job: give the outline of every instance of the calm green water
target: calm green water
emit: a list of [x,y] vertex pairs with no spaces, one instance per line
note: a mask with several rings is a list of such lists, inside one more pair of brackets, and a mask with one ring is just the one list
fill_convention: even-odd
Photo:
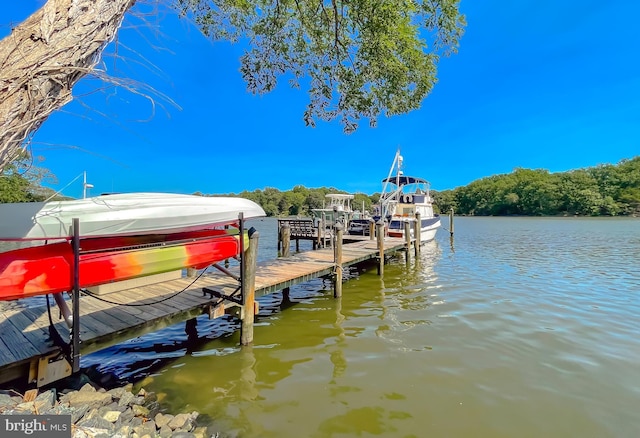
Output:
[[[140,385],[159,394],[164,409],[169,412],[197,410],[223,436],[252,437],[346,437],[357,436],[416,437],[630,437],[640,436],[640,235],[639,219],[513,218],[457,218],[455,239],[451,242],[447,231],[441,229],[435,242],[423,246],[422,259],[408,263],[401,257],[386,266],[383,278],[374,270],[352,273],[340,299],[333,298],[329,282],[315,281],[292,291],[292,304],[280,309],[278,294],[264,300],[253,347],[239,348],[235,321],[199,321],[199,342],[185,345],[182,327],[145,337],[83,359],[85,364],[98,363],[102,369],[127,377],[146,377]],[[261,233],[261,258],[272,258],[275,253],[275,221],[265,220],[255,224]]]

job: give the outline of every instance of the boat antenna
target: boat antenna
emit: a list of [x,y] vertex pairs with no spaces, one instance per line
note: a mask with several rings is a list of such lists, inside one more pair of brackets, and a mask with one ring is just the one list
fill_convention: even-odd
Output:
[[391,199],[386,199],[387,190],[389,182],[393,175],[394,170],[397,164],[396,186],[399,187],[399,179],[400,167],[403,159],[400,154],[400,150],[398,147],[392,164],[388,175],[383,186],[381,198],[381,212],[382,218],[386,217],[387,207],[388,201]]
[[84,171],[83,174],[83,199],[87,198],[86,197],[87,188],[93,188],[94,186],[86,181],[86,171]]

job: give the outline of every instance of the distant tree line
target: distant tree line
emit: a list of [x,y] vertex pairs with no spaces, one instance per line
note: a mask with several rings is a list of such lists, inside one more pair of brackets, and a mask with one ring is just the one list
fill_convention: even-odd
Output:
[[449,211],[452,207],[457,214],[482,216],[523,215],[535,216],[552,215],[608,216],[640,214],[640,156],[623,160],[616,165],[605,164],[561,173],[552,173],[543,169],[532,170],[517,168],[511,173],[482,178],[462,187],[434,193],[435,201],[441,211]]
[[[252,200],[262,206],[268,216],[306,216],[310,215],[312,209],[325,207],[327,199],[326,195],[330,193],[340,193],[344,194],[349,193],[333,188],[307,188],[301,185],[299,185],[288,191],[281,191],[275,188],[268,187],[263,190],[245,191],[238,194],[230,194],[227,196],[236,196]],[[373,207],[379,200],[380,194],[375,194],[370,196],[363,193],[357,193],[351,201],[352,208],[355,210],[362,210],[364,204],[365,211],[371,211]]]
[[[546,170],[517,168],[510,174],[495,175],[474,181],[465,186],[443,191],[432,191],[437,212],[448,212],[452,207],[457,214],[482,216],[493,215],[528,215],[533,216],[552,215],[611,216],[640,214],[640,156],[623,160],[616,165],[607,164],[560,173],[551,173]],[[227,194],[223,196],[237,196],[249,199],[261,205],[268,216],[308,216],[312,209],[324,207],[327,193],[348,193],[334,188],[307,188],[299,184],[291,190],[283,191],[269,187],[262,190],[244,191],[238,194]],[[0,202],[26,202],[41,201],[50,197],[53,191],[40,185],[44,181],[54,181],[55,177],[46,169],[35,166],[32,158],[26,154],[5,169],[0,176]],[[380,193],[371,195],[356,193],[351,205],[355,209],[370,211],[379,200]]]

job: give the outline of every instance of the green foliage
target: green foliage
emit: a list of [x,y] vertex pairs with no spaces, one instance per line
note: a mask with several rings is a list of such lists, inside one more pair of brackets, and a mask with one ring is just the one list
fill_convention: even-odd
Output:
[[18,158],[4,168],[0,174],[0,203],[21,202],[33,202],[45,200],[53,191],[41,186],[43,180],[55,181],[55,176],[47,169],[36,166],[31,156],[24,151]]
[[[291,190],[282,192],[277,189],[268,187],[263,190],[255,190],[252,192],[245,191],[238,194],[231,194],[227,196],[238,196],[252,200],[262,206],[268,216],[300,216],[305,217],[310,216],[312,208],[324,208],[327,193],[347,193],[334,188],[305,188],[304,186],[298,185]],[[352,206],[354,210],[362,208],[363,202],[366,210],[370,212],[374,204],[378,202],[379,194],[370,196],[362,193],[358,193],[354,195]]]
[[361,117],[368,118],[373,126],[378,116],[401,114],[418,108],[435,85],[437,65],[440,56],[455,53],[466,23],[459,11],[459,0],[356,0],[308,1],[286,0],[271,1],[225,0],[177,0],[177,7],[182,14],[193,18],[204,34],[214,39],[236,41],[246,37],[251,47],[242,57],[240,69],[250,91],[254,93],[266,93],[275,88],[279,79],[286,75],[292,87],[299,88],[303,81],[308,88],[310,100],[304,115],[305,123],[314,126],[316,119],[327,120],[339,119],[348,133],[355,130]]
[[509,174],[497,175],[474,181],[466,186],[441,192],[434,192],[435,201],[441,212],[447,212],[453,207],[457,214],[472,215],[578,215],[588,216],[640,214],[640,156],[627,160],[623,160],[617,165],[600,165],[595,167],[554,174],[542,169],[533,170],[518,168]]

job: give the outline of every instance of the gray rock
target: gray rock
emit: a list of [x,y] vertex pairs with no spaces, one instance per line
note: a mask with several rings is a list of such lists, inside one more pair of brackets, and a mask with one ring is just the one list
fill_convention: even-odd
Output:
[[80,420],[77,424],[78,427],[90,428],[103,429],[110,431],[115,428],[112,423],[99,416],[93,416],[95,417]]
[[74,409],[74,408],[67,407],[67,408],[70,412],[72,416],[72,423],[76,423],[85,416],[89,410],[89,406],[83,405],[85,406],[79,406]]
[[143,406],[137,405],[132,405],[132,410],[135,416],[138,417],[148,417],[149,413],[149,409]]
[[159,433],[160,438],[169,438],[171,437],[173,432],[169,426],[167,425],[163,425],[159,430],[158,435]]
[[120,397],[118,401],[118,405],[123,406],[128,406],[132,404],[136,397],[131,393],[129,392],[124,392]]
[[134,415],[132,410],[128,408],[120,415],[118,422],[119,421],[124,424],[124,423],[128,422],[134,418]]
[[155,417],[154,419],[158,428],[162,428],[163,426],[168,425],[170,421],[174,418],[174,416],[170,414],[166,414],[158,413]]
[[148,435],[154,437],[156,433],[156,431],[155,424],[151,425],[148,423],[144,423],[144,424],[137,426],[133,427],[133,431],[139,435],[140,436]]
[[88,406],[84,406],[82,407],[87,408],[87,412],[83,415],[82,419],[84,419],[84,420],[100,416],[98,409],[94,408],[90,409],[88,409]]
[[108,411],[102,415],[102,418],[107,421],[111,423],[115,423],[119,418],[122,413],[123,412],[117,411],[116,411],[110,410],[112,411]]
[[192,425],[193,421],[191,414],[178,414],[170,421],[168,425],[173,431],[180,429],[190,430]]
[[181,432],[174,432],[172,436],[172,438],[196,438],[196,437],[193,433],[189,432],[179,431]]
[[80,392],[96,392],[96,390],[94,386],[89,383],[85,383],[81,388],[79,391]]
[[[58,404],[49,409],[41,412],[42,415],[72,415],[72,422],[74,422],[74,415],[77,411],[71,408],[66,405],[60,405]],[[83,413],[82,412],[80,416],[76,417],[76,421],[81,417]]]
[[134,428],[143,424],[143,419],[140,417],[134,417],[130,420],[130,424],[132,428]]
[[38,412],[42,412],[46,410],[50,409],[55,405],[56,401],[56,393],[55,388],[51,390],[47,391],[40,394],[36,397],[35,402],[36,408]]
[[205,426],[200,426],[202,427],[198,427],[192,432],[196,437],[197,438],[208,438],[212,436],[213,435],[208,434],[208,428]]
[[80,391],[65,395],[70,406],[75,407],[82,405],[86,405],[92,408],[99,408],[107,405],[112,402],[112,394],[96,392],[95,390],[91,391],[87,390],[82,390]]
[[7,394],[0,394],[0,412],[5,409],[10,408],[12,408],[16,404],[11,396]]
[[31,401],[32,402],[27,402],[19,403],[16,407],[15,405],[15,410],[19,412],[31,414],[31,413],[35,413],[35,402]]
[[121,427],[117,428],[116,433],[116,435],[120,435],[124,437],[128,437],[131,434],[132,430],[131,426],[129,425],[122,425]]
[[118,407],[117,403],[113,402],[105,406],[98,408],[98,415],[103,416],[104,416],[105,413],[110,411],[115,410],[114,407]]
[[101,429],[93,428],[77,428],[73,434],[73,438],[114,438],[112,433],[110,431]]

